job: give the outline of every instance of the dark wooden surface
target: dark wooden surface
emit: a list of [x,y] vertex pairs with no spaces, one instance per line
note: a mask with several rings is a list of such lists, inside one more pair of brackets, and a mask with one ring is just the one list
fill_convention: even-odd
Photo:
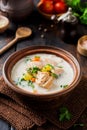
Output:
[[[33,32],[33,34],[28,38],[22,41],[17,42],[17,43],[2,55],[0,57],[0,75],[2,75],[2,70],[3,64],[9,55],[18,50],[32,45],[49,45],[59,47],[64,49],[73,54],[78,60],[81,66],[81,68],[84,76],[85,75],[87,78],[87,58],[80,55],[77,51],[77,41],[72,42],[72,41],[69,43],[67,43],[63,41],[58,36],[58,26],[56,25],[51,21],[49,21],[41,17],[39,13],[35,10],[29,17],[27,20],[21,23],[16,23],[11,22],[9,28],[5,33],[1,34],[0,35],[0,48],[1,48],[10,41],[14,38],[16,29],[20,26],[26,26],[31,28]],[[10,124],[5,121],[4,122],[1,118],[0,121],[0,130],[15,130]],[[78,25],[78,32],[80,36],[83,35],[87,34],[87,26],[82,25]],[[42,29],[40,31],[39,29],[40,25]],[[47,29],[47,32],[44,32],[44,29]],[[40,37],[44,35],[44,38],[42,38]],[[53,25],[54,25],[54,27],[50,27]],[[70,128],[70,130],[72,129],[74,128]]]

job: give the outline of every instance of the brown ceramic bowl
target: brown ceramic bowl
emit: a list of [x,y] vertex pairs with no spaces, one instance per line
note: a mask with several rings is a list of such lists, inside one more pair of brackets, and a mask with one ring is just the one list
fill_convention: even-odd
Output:
[[87,35],[83,35],[85,36],[80,37],[78,41],[77,48],[78,51],[81,55],[86,56],[87,56]]
[[[11,55],[5,62],[3,68],[3,77],[7,85],[13,90],[18,93],[20,99],[21,98],[23,97],[23,100],[26,101],[32,100],[31,103],[34,103],[34,108],[36,104],[36,109],[37,107],[37,103],[38,105],[38,106],[45,109],[46,108],[50,109],[54,107],[60,106],[69,96],[74,88],[76,88],[76,87],[79,82],[81,78],[81,73],[80,66],[78,62],[73,55],[72,55],[68,52],[62,49],[50,46],[33,46],[26,48],[16,52]],[[42,53],[53,54],[64,59],[65,60],[70,64],[72,68],[74,73],[74,77],[72,83],[66,88],[58,92],[55,92],[47,94],[37,94],[31,93],[20,88],[16,86],[13,82],[11,78],[11,73],[12,69],[17,62],[22,58],[29,55],[33,54],[37,54],[35,53]]]
[[51,20],[51,18],[53,15],[57,15],[55,16],[59,17],[64,13],[54,14],[56,13],[50,14],[46,13],[41,10],[41,8],[42,8],[40,3],[38,3],[37,8],[39,13],[45,18],[49,20]]

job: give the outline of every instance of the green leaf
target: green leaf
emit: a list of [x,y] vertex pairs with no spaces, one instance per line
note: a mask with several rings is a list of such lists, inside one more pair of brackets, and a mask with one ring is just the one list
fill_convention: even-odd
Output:
[[22,85],[23,87],[22,82],[24,81],[26,81],[22,78],[19,78],[15,81],[16,85]]
[[87,24],[87,9],[85,9],[85,10],[81,17],[80,18],[81,23],[86,24]]
[[35,56],[35,58],[40,58],[40,56]]
[[73,14],[74,15],[79,19],[82,24],[86,24],[87,26],[87,2],[83,2],[80,0],[65,0],[66,4],[70,7],[72,8]]
[[28,55],[25,59],[25,63],[28,63],[26,62],[31,61],[31,59]]
[[40,69],[36,66],[37,67],[29,68],[28,67],[27,72],[31,74],[36,74]]
[[31,86],[33,90],[35,87],[32,81],[28,81],[28,86]]
[[61,88],[65,88],[69,86],[67,85],[60,85]]
[[46,64],[46,66],[50,66],[52,70],[53,68],[54,70],[54,66],[50,64]]
[[68,6],[73,7],[77,6],[80,2],[80,0],[65,0],[65,2],[66,2]]
[[74,12],[73,11],[73,15],[79,18],[80,16],[78,13]]
[[63,68],[63,66],[59,65],[58,68]]
[[38,72],[40,69],[38,67],[34,67],[33,66],[32,71],[33,74]]
[[72,116],[68,109],[66,107],[62,107],[61,109],[60,107],[59,113],[60,111],[59,116],[59,121],[61,121],[70,120]]
[[54,73],[51,73],[51,76],[57,79],[58,77],[58,75]]
[[82,123],[78,123],[80,124],[74,124],[74,128],[75,127],[79,126],[82,127],[85,125]]

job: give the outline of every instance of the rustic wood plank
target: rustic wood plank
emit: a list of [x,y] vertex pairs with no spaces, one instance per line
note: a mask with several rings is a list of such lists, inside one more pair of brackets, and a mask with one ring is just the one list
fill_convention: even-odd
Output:
[[[1,48],[10,41],[12,40],[15,34],[15,28],[14,24],[10,24],[10,26],[8,30],[4,33],[0,35],[0,48]],[[9,56],[10,55],[15,51],[15,46],[12,47],[3,54],[0,56],[0,77],[2,74],[2,68],[5,61]],[[10,130],[11,128],[10,124],[7,123],[9,122],[3,121],[1,118],[0,121],[0,130]]]
[[[10,54],[12,54],[15,50],[19,50],[26,47],[33,45],[49,45],[62,48],[68,51],[74,55],[79,61],[82,67],[83,74],[86,76],[87,76],[87,62],[86,58],[82,56],[79,54],[78,53],[76,48],[77,44],[78,43],[74,44],[72,42],[68,44],[62,41],[58,36],[58,28],[57,26],[53,24],[53,22],[47,20],[41,17],[38,12],[33,12],[27,21],[20,23],[19,26],[26,26],[31,28],[33,32],[31,36],[28,38],[22,41],[19,41],[16,45],[11,48],[5,53],[1,56],[0,57],[0,75],[2,75],[1,71],[2,71],[3,64]],[[15,36],[15,32],[17,28],[17,25],[15,24],[11,24],[9,29],[6,32],[6,33],[0,35],[0,48],[6,44]],[[7,122],[0,120],[0,130],[11,130],[15,130],[15,128],[11,127],[11,129],[10,129],[10,125]],[[87,34],[87,27],[85,27],[82,25],[81,24],[78,28],[79,31],[78,31],[80,35],[82,35]],[[44,29],[48,29],[47,30],[45,33]],[[70,128],[70,130],[72,129],[73,130],[73,128]],[[41,26],[41,30],[39,29]],[[43,38],[40,36],[44,36]]]
[[[10,42],[13,38],[15,35],[15,31],[17,26],[13,23],[11,23],[7,31],[4,33],[0,35],[0,48],[2,48],[6,43],[7,45],[9,41]],[[11,54],[15,51],[15,45],[12,47],[4,53],[5,54],[0,55],[0,77],[2,74],[2,70],[3,64],[5,61],[9,56]]]

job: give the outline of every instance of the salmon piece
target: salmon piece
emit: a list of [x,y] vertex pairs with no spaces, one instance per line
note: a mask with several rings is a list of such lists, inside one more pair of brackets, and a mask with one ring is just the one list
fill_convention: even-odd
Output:
[[48,80],[46,80],[48,81],[44,83],[42,87],[49,89],[52,83],[54,78],[51,76],[50,76]]
[[52,83],[53,79],[54,78],[50,76],[48,72],[41,72],[39,71],[36,78],[36,83],[40,86],[44,88],[47,88],[48,89]]
[[43,65],[42,61],[31,61],[30,63],[29,61],[28,67],[30,68],[34,67],[38,67],[40,70],[43,66]]
[[63,73],[65,71],[63,70],[65,69],[56,67],[51,71],[54,73],[58,75]]
[[52,60],[52,59],[45,58],[45,60],[44,65],[49,64],[54,65],[52,66],[56,66],[58,63],[57,62]]
[[44,63],[42,64],[45,64],[43,65],[50,64],[54,66],[55,66],[59,63],[63,61],[61,59],[57,59],[57,62],[52,60],[54,57],[53,55],[52,58],[46,58],[44,59]]

